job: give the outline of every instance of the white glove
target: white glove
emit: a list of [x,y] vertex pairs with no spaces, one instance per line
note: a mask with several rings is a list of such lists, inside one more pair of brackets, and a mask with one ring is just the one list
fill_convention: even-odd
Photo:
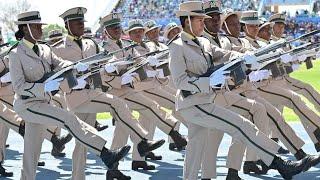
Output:
[[272,74],[270,70],[260,70],[259,72],[260,76],[260,80],[269,79],[269,78]]
[[251,54],[245,54],[243,57],[244,61],[245,59],[245,64],[253,64],[257,63],[257,57],[255,55]]
[[156,77],[158,75],[158,71],[154,70],[146,70],[147,77],[152,78]]
[[89,66],[90,65],[80,62],[76,64],[74,68],[75,69],[79,72],[83,72],[87,70],[88,70]]
[[87,83],[88,82],[84,79],[86,78],[79,78],[77,79],[78,85],[72,88],[73,89],[84,89]]
[[0,78],[1,83],[7,83],[11,82],[11,79],[10,72],[7,73]]
[[307,58],[308,57],[304,54],[299,56],[298,57],[299,62],[304,62]]
[[288,63],[293,61],[293,57],[289,54],[283,54],[285,55],[281,55],[280,58],[282,63]]
[[300,64],[293,64],[292,67],[293,71],[295,71],[299,69],[300,68]]
[[106,72],[109,73],[118,72],[118,70],[116,66],[112,64],[109,64],[109,63],[104,66],[106,67],[104,67]]
[[216,73],[211,76],[210,77],[210,86],[213,88],[219,88],[225,85],[227,77],[224,75],[228,73],[229,72],[218,72],[220,73]]
[[249,74],[249,78],[250,82],[258,82],[260,80],[259,75],[259,71],[253,71]]
[[147,59],[148,63],[149,61],[150,66],[155,66],[159,64],[159,60],[154,56],[149,56]]
[[62,82],[63,78],[57,78],[59,79],[55,79],[45,83],[45,87],[44,88],[45,92],[50,92],[54,91],[59,90],[60,82],[61,80]]
[[134,78],[131,74],[125,74],[122,76],[121,85],[131,84],[133,82]]

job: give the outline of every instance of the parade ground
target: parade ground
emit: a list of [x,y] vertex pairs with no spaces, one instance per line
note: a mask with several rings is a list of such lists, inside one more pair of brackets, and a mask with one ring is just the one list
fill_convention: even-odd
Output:
[[[131,152],[120,164],[119,168],[126,174],[131,176],[133,180],[146,180],[150,179],[155,180],[177,180],[182,179],[183,166],[184,152],[179,153],[170,151],[168,148],[168,142],[154,152],[158,155],[163,155],[163,160],[159,161],[151,161],[150,163],[156,166],[156,170],[152,171],[131,171]],[[75,142],[74,139],[66,146],[66,157],[64,158],[56,159],[50,155],[51,148],[51,144],[45,140],[40,158],[41,161],[45,161],[46,165],[38,168],[37,176],[36,180],[45,180],[70,179],[72,168],[72,153]],[[14,179],[16,180],[20,178],[20,171],[22,166],[23,146],[23,139],[17,134],[11,131],[7,142],[10,146],[7,151],[7,157],[4,166],[7,169],[14,172],[14,177],[10,178],[0,178],[1,179]],[[106,170],[102,162],[98,157],[89,152],[88,156],[86,172],[87,180],[105,180],[105,174]],[[217,162],[217,179],[225,179],[227,173],[227,169],[225,166],[228,150],[231,140],[230,136],[225,135],[220,147]],[[302,126],[299,122],[290,122],[290,124],[298,134],[307,143],[302,147],[307,153],[312,154],[316,153],[312,143]],[[308,180],[320,178],[320,164],[317,167],[311,168],[308,172],[298,175],[293,179]],[[273,180],[274,179],[283,179],[276,171],[272,170],[265,176],[250,176],[240,173],[241,177],[246,180],[261,179]],[[106,137],[109,143],[111,142],[114,128],[111,123],[111,120],[102,120],[101,123],[109,125],[109,128],[100,134]],[[156,130],[155,139],[168,138],[165,134],[158,130]],[[181,133],[185,135],[187,134],[187,129],[183,126],[181,126]],[[288,158],[293,158],[292,154],[285,157]]]

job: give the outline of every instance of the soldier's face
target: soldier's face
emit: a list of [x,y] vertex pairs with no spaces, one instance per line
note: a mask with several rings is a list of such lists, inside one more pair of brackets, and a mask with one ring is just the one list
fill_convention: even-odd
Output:
[[24,28],[25,38],[28,40],[33,40],[33,38],[36,40],[40,40],[42,37],[43,32],[42,29],[42,24],[29,24],[30,30],[32,34],[32,36],[31,36],[29,31],[26,25]]
[[[70,27],[69,31],[73,34],[72,35],[79,37],[81,37],[84,33],[84,21],[82,20],[70,20],[69,22],[69,29]],[[68,30],[68,27],[66,27],[67,28]]]
[[280,37],[282,36],[285,30],[285,24],[283,23],[278,23],[280,22],[276,23],[273,25],[273,32],[275,36]]
[[151,30],[146,33],[146,37],[151,41],[158,41],[159,38],[160,28],[156,28],[152,30]]
[[142,42],[144,35],[144,29],[135,29],[137,30],[133,30],[129,32],[130,39],[135,42],[140,43]]
[[259,30],[259,32],[257,36],[266,40],[269,41],[271,37],[271,28],[268,24],[268,26],[266,26]]
[[259,25],[251,24],[246,24],[245,26],[245,30],[246,34],[252,37],[256,37],[258,33],[259,29]]
[[106,27],[106,34],[110,36],[111,36],[112,39],[119,40],[121,38],[122,32],[122,27],[120,26],[116,26],[114,27]]
[[210,13],[212,14],[207,14],[212,18],[209,18],[205,19],[205,26],[210,32],[217,33],[220,31],[221,25],[221,21],[220,14],[218,13]]
[[[195,36],[199,37],[203,34],[204,28],[204,17],[200,17],[196,16],[192,18],[191,19],[191,23],[192,31]],[[189,27],[190,29],[190,24]],[[187,24],[189,24],[188,22]]]
[[232,15],[230,16],[226,19],[225,24],[227,24],[227,26],[229,30],[229,32],[225,27],[225,32],[230,33],[233,37],[237,37],[238,38],[240,34],[241,28],[239,18],[237,15]]
[[181,32],[180,28],[175,28],[171,30],[168,34],[168,39],[170,40],[175,37],[175,36]]

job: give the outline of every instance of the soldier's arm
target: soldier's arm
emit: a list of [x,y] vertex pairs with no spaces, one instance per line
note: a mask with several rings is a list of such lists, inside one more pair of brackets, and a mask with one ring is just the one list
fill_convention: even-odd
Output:
[[241,53],[234,51],[225,50],[213,45],[211,45],[212,53],[213,62],[231,62],[229,61],[233,60],[242,55]]
[[191,72],[187,69],[186,61],[187,61],[184,56],[182,46],[177,45],[173,43],[169,46],[171,58],[169,62],[169,65],[174,84],[177,88],[177,89],[194,92],[205,93],[209,93],[211,88],[210,89],[210,84],[209,77],[199,77],[193,76]]
[[17,54],[13,52],[9,54],[9,59],[10,59],[9,63],[10,73],[11,78],[13,87],[15,93],[21,96],[36,97],[45,97],[44,87],[44,83],[32,83],[26,82],[22,64],[20,59],[18,55]]

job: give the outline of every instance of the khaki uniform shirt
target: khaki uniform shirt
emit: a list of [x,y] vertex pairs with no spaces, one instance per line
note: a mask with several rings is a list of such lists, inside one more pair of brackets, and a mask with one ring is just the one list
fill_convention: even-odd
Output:
[[[211,44],[209,40],[202,37],[198,37],[200,45],[196,44],[192,39],[191,35],[184,32],[181,35],[181,37],[175,40],[169,45],[171,58],[170,63],[170,68],[175,86],[177,87],[178,91],[176,99],[176,109],[178,110],[196,105],[209,103],[213,103],[215,96],[215,92],[211,89],[210,85],[210,81],[209,77],[197,77],[207,72],[208,68],[212,66],[212,64],[220,64],[220,62],[224,62],[237,56],[231,52],[227,52]],[[182,90],[192,93],[192,95],[185,97],[183,94]]]
[[[97,47],[93,40],[85,38],[82,38],[82,50],[80,47],[74,40],[75,39],[71,36],[66,36],[61,42],[56,44],[53,48],[53,50],[57,56],[61,57],[61,58],[69,60],[73,62],[95,55],[98,51]],[[73,89],[71,93],[66,93],[66,100],[68,108],[71,110],[84,103],[88,101],[93,97],[98,96],[98,94],[94,93],[95,92],[89,89],[84,89],[82,90],[74,90]]]
[[[71,64],[71,62],[62,60],[61,58],[57,57],[49,46],[44,44],[39,44],[39,57],[32,49],[32,47],[28,46],[27,42],[23,40],[9,53],[9,66],[12,83],[15,94],[14,109],[17,112],[24,110],[29,107],[39,102],[49,102],[50,97],[44,90],[45,83],[34,83],[41,79],[46,73],[50,72],[54,69],[58,70],[66,66]],[[30,97],[27,99],[22,99],[22,96]]]

